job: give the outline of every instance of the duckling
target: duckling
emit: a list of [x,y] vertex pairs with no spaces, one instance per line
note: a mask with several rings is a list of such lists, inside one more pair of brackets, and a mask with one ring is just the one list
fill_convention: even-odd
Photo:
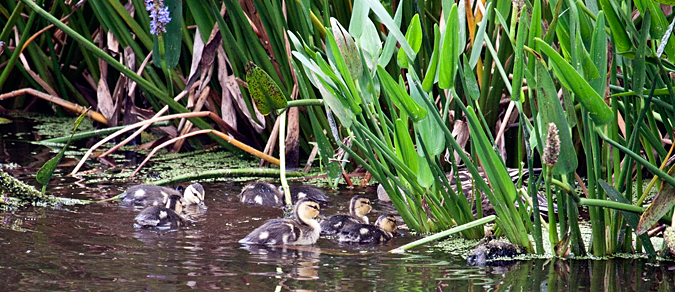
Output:
[[202,185],[198,183],[193,183],[185,189],[183,196],[181,192],[167,187],[143,184],[130,187],[127,191],[120,196],[125,204],[137,206],[162,206],[166,204],[169,197],[173,195],[176,195],[182,198],[184,197],[183,204],[188,205],[196,204],[197,205],[203,205],[205,191]]
[[362,243],[382,243],[388,241],[393,237],[393,233],[396,229],[396,220],[394,216],[390,214],[386,214],[380,216],[374,225],[362,224],[356,224],[345,227],[337,233],[337,238],[339,242]]
[[326,220],[321,222],[321,235],[334,235],[347,226],[355,224],[368,224],[369,222],[367,215],[372,209],[371,203],[369,199],[358,195],[352,198],[349,205],[350,215],[332,215]]
[[165,206],[151,206],[145,209],[136,216],[134,227],[139,228],[147,227],[151,228],[153,227],[161,229],[175,228],[186,224],[181,215],[182,207],[181,197],[177,195],[170,195]]
[[204,206],[205,192],[204,187],[199,183],[193,183],[184,190],[183,197],[182,201],[184,206],[195,205]]
[[[241,202],[257,205],[268,206],[283,206],[285,203],[283,190],[281,186],[277,187],[267,182],[254,182],[246,185],[238,196]],[[324,192],[312,186],[306,185],[291,185],[289,187],[291,195],[292,203],[296,204],[299,199],[307,198],[324,203],[328,201],[328,199]]]
[[275,245],[279,244],[284,245],[313,245],[319,238],[321,229],[320,225],[314,218],[320,215],[320,206],[316,201],[309,199],[300,199],[296,204],[294,210],[295,220],[289,219],[272,219],[256,229],[244,238],[239,241],[239,243],[246,244]]

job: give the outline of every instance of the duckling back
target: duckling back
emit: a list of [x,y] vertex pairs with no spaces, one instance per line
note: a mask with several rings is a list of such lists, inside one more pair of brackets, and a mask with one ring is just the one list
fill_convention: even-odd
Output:
[[379,217],[375,224],[376,225],[360,224],[356,224],[345,227],[337,233],[337,238],[339,242],[344,242],[365,244],[368,243],[382,243],[388,241],[393,238],[393,233],[396,229],[396,223],[395,219],[392,215],[386,214]]
[[176,228],[185,225],[185,222],[181,215],[182,209],[181,197],[177,195],[171,195],[168,199],[166,206],[151,206],[145,209],[136,216],[134,227],[139,228],[156,228],[163,229]]
[[328,217],[328,219],[321,222],[321,235],[334,235],[346,227],[355,224],[365,224],[369,223],[366,215],[372,210],[369,199],[357,195],[352,198],[349,205],[350,215],[335,215]]
[[[238,196],[241,202],[251,204],[265,206],[275,206],[279,207],[285,205],[285,199],[282,187],[281,186],[277,187],[272,184],[265,182],[253,182],[246,185]],[[328,196],[321,190],[315,187],[308,185],[290,185],[289,190],[291,194],[292,203],[295,204],[302,199],[310,199],[322,203],[328,202]]]
[[241,202],[250,204],[266,206],[284,206],[282,195],[277,187],[269,183],[263,182],[254,182],[246,185],[238,196]]
[[179,192],[170,188],[161,186],[143,184],[130,187],[128,190],[119,197],[123,199],[124,204],[136,206],[161,206],[165,205],[169,197],[173,195],[182,196]]
[[318,222],[314,219],[319,213],[320,207],[317,202],[307,199],[299,200],[295,207],[295,216],[296,220],[286,219],[272,219],[256,229],[244,238],[239,241],[239,243],[246,244],[275,245],[309,245],[313,244],[318,240],[321,230]]

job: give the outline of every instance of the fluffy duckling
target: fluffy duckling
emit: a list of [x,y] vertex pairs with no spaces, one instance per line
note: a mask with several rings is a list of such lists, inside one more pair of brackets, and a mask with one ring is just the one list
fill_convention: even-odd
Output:
[[327,220],[321,222],[321,235],[334,235],[347,226],[355,224],[368,224],[369,222],[367,215],[372,209],[371,203],[369,199],[358,195],[351,198],[349,207],[350,215],[344,215],[341,214],[329,216]]
[[385,214],[380,216],[374,225],[362,224],[356,224],[345,227],[337,233],[337,238],[339,242],[360,243],[382,243],[388,241],[393,237],[393,233],[396,229],[396,220],[394,216],[389,214]]
[[[266,206],[284,206],[284,194],[281,186],[277,187],[272,184],[265,182],[254,182],[246,185],[238,196],[241,202],[257,205]],[[328,198],[323,191],[312,186],[306,185],[291,185],[289,187],[291,194],[292,203],[295,204],[300,199],[308,198],[318,202],[327,202]]]
[[185,225],[185,222],[181,215],[182,207],[181,197],[177,195],[170,195],[165,206],[151,206],[145,209],[136,216],[134,227],[139,228],[144,228],[142,227],[165,229],[179,227]]
[[319,238],[321,229],[320,225],[314,218],[320,215],[320,206],[317,202],[310,199],[301,199],[296,204],[294,210],[295,220],[289,219],[272,219],[256,229],[244,238],[239,241],[239,243],[248,244],[275,245],[313,245]]
[[184,205],[203,205],[205,191],[202,185],[198,183],[193,183],[185,189],[183,195],[177,190],[161,186],[143,184],[130,187],[127,191],[120,196],[125,204],[137,206],[162,206],[166,204],[169,197],[175,195],[181,197]]

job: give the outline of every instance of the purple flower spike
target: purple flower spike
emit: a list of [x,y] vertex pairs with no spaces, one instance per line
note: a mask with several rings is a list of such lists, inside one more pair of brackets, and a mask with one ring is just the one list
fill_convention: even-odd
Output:
[[146,8],[147,11],[151,11],[149,17],[151,18],[150,29],[150,33],[156,35],[160,33],[166,33],[166,26],[171,20],[170,13],[167,6],[164,5],[163,0],[145,0]]

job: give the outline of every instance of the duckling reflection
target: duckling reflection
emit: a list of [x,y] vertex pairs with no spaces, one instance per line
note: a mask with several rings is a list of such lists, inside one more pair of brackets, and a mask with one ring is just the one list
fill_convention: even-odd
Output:
[[143,227],[152,228],[163,229],[176,228],[185,225],[185,222],[181,215],[182,207],[181,197],[177,195],[170,195],[165,206],[152,206],[145,209],[136,216],[134,227],[137,228],[145,228]]
[[256,229],[244,238],[239,241],[239,243],[250,244],[273,245],[277,244],[290,245],[312,245],[318,240],[321,229],[320,225],[315,219],[320,213],[320,206],[316,201],[309,199],[301,199],[296,204],[294,210],[295,220],[287,219],[272,219]]
[[[241,202],[251,204],[265,206],[283,206],[285,203],[283,190],[281,186],[277,187],[272,184],[265,182],[253,182],[246,185],[238,196]],[[325,193],[321,190],[312,186],[306,185],[290,185],[289,187],[292,203],[295,204],[300,199],[308,198],[318,202],[325,203],[329,200]]]
[[374,225],[362,224],[356,224],[345,227],[337,233],[337,238],[339,242],[360,243],[362,244],[367,243],[383,243],[393,238],[393,233],[396,229],[396,220],[394,216],[390,214],[380,215]]
[[[318,270],[320,262],[319,258],[321,249],[312,247],[269,246],[265,245],[245,245],[243,248],[249,251],[252,255],[250,261],[257,264],[265,264],[277,267],[276,271],[268,274],[271,276],[280,276],[298,280],[314,280],[319,278]],[[279,270],[283,273],[281,276]]]
[[184,190],[184,194],[182,194],[178,191],[167,187],[143,184],[130,187],[127,191],[120,196],[124,204],[138,206],[162,206],[166,204],[169,197],[173,195],[176,195],[183,198],[183,204],[187,206],[192,204],[199,205],[203,205],[205,193],[203,186],[198,183],[193,183]]
[[330,216],[327,220],[321,222],[321,235],[334,235],[343,229],[350,225],[357,224],[368,224],[369,222],[367,215],[372,209],[371,203],[369,199],[358,195],[351,198],[349,206],[350,214],[348,215],[339,214]]

